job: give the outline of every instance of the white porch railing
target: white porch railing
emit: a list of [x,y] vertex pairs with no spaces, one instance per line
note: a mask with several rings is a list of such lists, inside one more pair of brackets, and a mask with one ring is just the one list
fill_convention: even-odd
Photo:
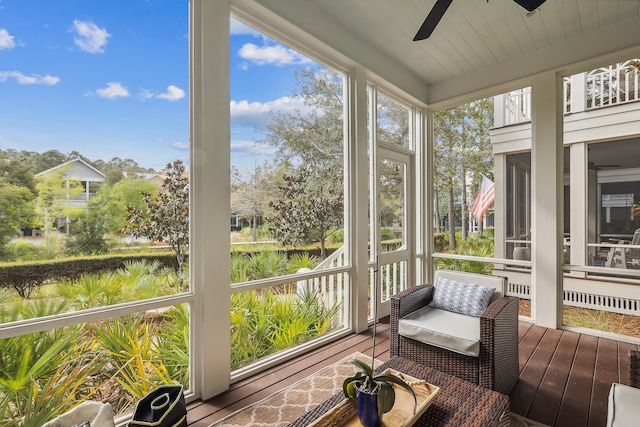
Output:
[[[624,283],[608,282],[601,282],[594,280],[582,280],[565,275],[563,294],[563,305],[627,315],[640,316],[640,296],[635,296],[637,286]],[[502,271],[497,274],[508,277],[508,295],[527,300],[531,299],[530,275],[527,273]]]
[[[345,318],[345,306],[348,279],[346,272],[331,274],[298,281],[296,289],[299,295],[306,293],[314,292],[318,294],[326,307],[330,308],[337,304],[341,305],[336,318],[337,324],[344,324]],[[343,245],[312,270],[308,269],[300,269],[297,273],[313,272],[344,266],[345,253]]]
[[597,69],[587,73],[586,90],[586,108],[589,109],[612,105],[625,103],[639,100],[639,89],[640,59],[633,59],[624,62]]
[[[570,77],[565,78],[563,84],[563,94],[565,102],[565,113],[577,112],[572,110],[571,97],[583,99],[585,104],[581,107],[581,111],[633,102],[640,101],[640,59],[632,59],[627,61],[596,69],[586,73],[586,77],[582,80],[584,87],[576,87],[571,84],[572,80]],[[503,108],[504,126],[531,121],[531,87],[510,91],[503,95],[504,99]],[[585,92],[583,98],[579,92]]]
[[385,302],[390,300],[392,296],[407,288],[406,273],[406,261],[399,261],[379,266],[381,273],[381,302]]
[[[344,304],[347,297],[347,273],[341,273],[301,280],[297,281],[297,291],[299,295],[310,292],[317,292],[326,306],[330,307],[337,303]],[[380,285],[382,302],[388,301],[395,294],[407,288],[406,271],[406,260],[379,265],[381,281]],[[343,267],[345,263],[344,245],[333,253],[312,270],[308,269],[300,269],[299,273],[317,272],[331,268]],[[369,266],[369,287],[373,286],[373,278],[375,274],[375,266]],[[339,311],[338,322],[344,322],[345,311],[344,307]],[[370,290],[370,296],[374,293]]]
[[530,121],[531,119],[531,87],[524,88],[512,91],[504,95],[504,126]]

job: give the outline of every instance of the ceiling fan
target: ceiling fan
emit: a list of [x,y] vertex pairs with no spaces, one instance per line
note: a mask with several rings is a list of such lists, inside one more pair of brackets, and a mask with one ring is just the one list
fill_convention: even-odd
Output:
[[[425,20],[412,41],[424,40],[429,37],[441,19],[453,0],[436,0],[436,2]],[[530,12],[536,9],[547,0],[513,0],[518,4]]]

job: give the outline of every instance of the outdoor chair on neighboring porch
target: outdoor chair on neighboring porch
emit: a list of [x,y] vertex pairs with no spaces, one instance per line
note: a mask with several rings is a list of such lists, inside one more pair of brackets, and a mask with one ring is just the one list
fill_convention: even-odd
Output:
[[437,270],[434,277],[435,286],[424,285],[409,289],[391,297],[391,356],[400,356],[508,395],[519,378],[518,343],[518,298],[506,296],[506,279],[494,276],[453,271]]
[[[609,251],[605,265],[606,267],[621,268],[640,268],[640,249],[634,248],[612,247]],[[631,241],[625,240],[621,240],[617,241],[617,244],[626,245],[624,244],[635,245],[640,245],[640,229],[636,229],[634,233]]]

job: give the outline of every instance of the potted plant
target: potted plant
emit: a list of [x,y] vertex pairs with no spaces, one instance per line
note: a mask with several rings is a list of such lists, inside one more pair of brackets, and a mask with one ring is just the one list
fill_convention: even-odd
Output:
[[367,363],[354,359],[349,362],[360,368],[354,375],[348,378],[343,382],[343,391],[346,397],[356,404],[360,421],[363,426],[368,427],[379,427],[381,424],[380,416],[392,409],[395,402],[395,392],[393,388],[393,383],[398,384],[411,393],[414,399],[414,412],[417,405],[417,400],[413,388],[398,376],[388,373],[375,374],[373,370]]

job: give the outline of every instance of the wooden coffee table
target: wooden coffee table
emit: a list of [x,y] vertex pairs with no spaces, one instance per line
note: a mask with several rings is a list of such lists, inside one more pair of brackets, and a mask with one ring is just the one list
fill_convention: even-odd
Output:
[[[510,421],[508,396],[495,391],[486,389],[458,378],[418,364],[403,358],[395,357],[379,367],[378,371],[391,368],[423,380],[440,387],[440,392],[426,411],[416,422],[413,426],[433,427],[437,426],[458,427],[509,427]],[[294,427],[307,426],[339,403],[344,399],[343,393],[338,393],[312,410],[306,413],[294,421],[289,425]]]

